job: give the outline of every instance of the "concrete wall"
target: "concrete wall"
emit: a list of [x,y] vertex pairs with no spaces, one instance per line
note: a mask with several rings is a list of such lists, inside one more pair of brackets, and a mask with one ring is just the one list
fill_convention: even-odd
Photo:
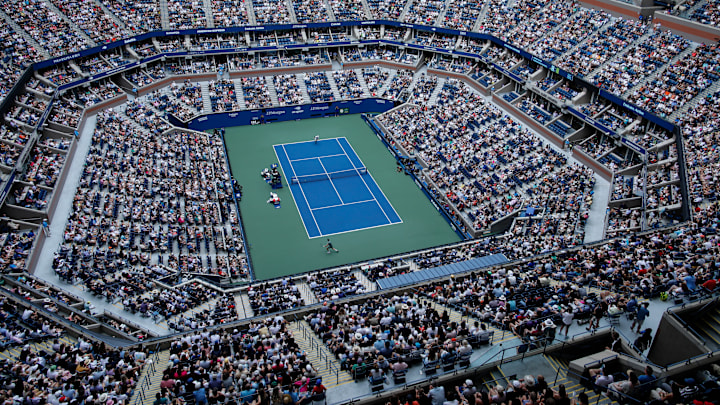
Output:
[[715,42],[720,40],[720,29],[686,19],[674,16],[661,11],[657,11],[654,16],[654,22],[661,25],[662,28],[671,30],[676,34],[681,35],[691,40],[699,42]]
[[647,356],[649,360],[656,364],[664,366],[689,359],[690,358],[707,352],[709,350],[703,346],[701,342],[690,333],[671,315],[664,313],[657,330],[649,352]]
[[638,19],[639,16],[647,17],[662,9],[661,7],[641,7],[631,4],[623,2],[607,0],[580,0],[580,2],[583,6],[595,9],[602,9],[614,15],[627,18]]

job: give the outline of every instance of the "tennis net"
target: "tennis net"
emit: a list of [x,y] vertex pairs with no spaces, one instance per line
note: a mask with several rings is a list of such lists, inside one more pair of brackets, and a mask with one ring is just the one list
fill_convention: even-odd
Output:
[[318,174],[299,176],[295,176],[291,177],[291,184],[298,184],[319,181],[324,181],[333,179],[353,176],[362,175],[367,173],[366,167],[361,167],[359,168]]

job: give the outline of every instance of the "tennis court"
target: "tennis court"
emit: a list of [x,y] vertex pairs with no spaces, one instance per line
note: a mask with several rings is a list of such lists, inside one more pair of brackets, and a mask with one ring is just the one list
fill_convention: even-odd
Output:
[[401,219],[345,137],[313,141],[281,144],[273,146],[285,178],[289,180],[291,193],[309,238],[314,238],[401,223]]

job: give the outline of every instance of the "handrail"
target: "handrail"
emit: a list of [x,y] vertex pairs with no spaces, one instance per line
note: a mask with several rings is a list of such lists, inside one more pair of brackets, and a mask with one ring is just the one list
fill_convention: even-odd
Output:
[[707,340],[704,338],[693,328],[686,322],[676,313],[673,311],[666,311],[666,312],[680,323],[687,331],[691,332],[694,336],[695,337],[700,340],[703,345],[703,346],[707,346]]
[[705,304],[699,309],[695,310],[693,314],[691,314],[692,317],[696,319],[700,318],[704,313],[705,312],[711,309],[712,305],[716,304],[718,300],[718,297],[715,297],[709,301]]
[[619,354],[612,354],[614,355],[607,356],[604,358],[598,360],[594,360],[584,364],[583,367],[588,369],[588,365],[596,363],[603,364],[607,361],[619,358]]

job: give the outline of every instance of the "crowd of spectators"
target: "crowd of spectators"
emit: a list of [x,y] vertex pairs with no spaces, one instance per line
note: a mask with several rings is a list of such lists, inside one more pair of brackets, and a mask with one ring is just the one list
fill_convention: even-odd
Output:
[[606,28],[596,34],[593,40],[583,42],[581,46],[577,48],[571,58],[563,58],[558,61],[558,66],[581,76],[586,76],[620,52],[626,48],[631,43],[647,33],[648,26],[639,21],[627,19],[619,18]]
[[464,57],[456,58],[451,58],[444,55],[437,54],[430,62],[427,67],[451,72],[468,74],[472,70],[475,65],[474,61]]
[[409,88],[413,80],[413,73],[409,70],[403,69],[395,72],[383,96],[392,100],[398,100],[400,96],[405,90]]
[[357,73],[353,70],[343,70],[339,71],[334,71],[332,75],[338,89],[342,100],[348,100],[361,98],[365,95],[365,90],[363,86],[359,81]]
[[410,94],[409,102],[420,106],[429,104],[430,99],[438,84],[438,77],[435,75],[422,73],[416,77],[411,89],[409,90]]
[[[151,317],[157,322],[161,320],[167,320],[168,325],[177,321],[183,322],[187,319],[183,319],[186,315],[190,315],[190,311],[208,302],[211,302],[217,299],[218,292],[199,283],[189,283],[184,285],[175,287],[171,289],[166,289],[152,288],[152,284],[147,285],[152,289],[139,296],[134,296],[123,292],[115,299],[122,303],[124,309],[132,313],[137,313],[141,316],[147,317]],[[182,318],[177,320],[172,317],[178,316]]]
[[204,27],[208,26],[205,10],[204,3],[202,0],[167,0],[168,20],[168,25],[170,29],[188,29]]
[[34,230],[23,227],[16,223],[3,221],[0,227],[0,271],[4,273],[15,272],[27,270],[27,259],[35,241],[36,234]]
[[0,77],[0,101],[3,100],[8,92],[21,76],[24,70],[32,63],[41,59],[40,50],[36,49],[21,35],[13,30],[5,21],[0,21],[0,39],[5,44],[2,54],[2,69],[3,73]]
[[211,80],[208,85],[209,95],[213,112],[232,111],[240,109],[236,97],[235,84],[232,80],[222,79],[220,80]]
[[57,8],[83,31],[90,38],[97,43],[105,43],[120,40],[133,34],[115,21],[109,14],[105,13],[104,9],[91,0],[74,1],[62,0],[53,0],[52,2]]
[[630,101],[642,108],[653,111],[662,116],[668,116],[720,78],[720,56],[716,44],[711,45],[700,45],[686,57],[677,61],[633,91],[627,96]]
[[[415,151],[428,167],[429,177],[438,189],[437,194],[454,205],[477,230],[485,229],[490,223],[520,208],[529,207],[544,209],[550,214],[569,213],[575,218],[584,214],[583,210],[588,206],[584,195],[590,194],[594,184],[591,171],[580,166],[567,164],[566,158],[547,146],[495,107],[486,104],[482,98],[457,81],[448,80],[438,96],[437,105],[428,107],[409,106],[381,116],[381,121],[400,145],[407,151]],[[554,196],[549,196],[542,190],[549,190],[549,183],[563,184],[562,191]],[[577,243],[574,239],[569,245]]]
[[286,321],[281,316],[251,323],[246,328],[229,330],[215,329],[211,331],[204,329],[186,335],[173,342],[170,348],[170,359],[164,371],[157,399],[174,402],[187,400],[199,404],[213,403],[218,404],[233,402],[247,404],[264,402],[270,404],[295,403],[308,399],[322,384],[317,371],[310,362],[306,353],[300,349]]
[[251,307],[255,315],[262,315],[289,309],[298,308],[304,306],[305,302],[296,284],[289,277],[277,282],[268,282],[251,285],[248,289],[247,293],[249,298]]
[[549,4],[541,9],[531,17],[527,19],[510,31],[506,33],[508,40],[515,45],[526,49],[530,48],[530,45],[543,38],[550,32],[563,23],[577,8],[577,3],[572,0],[567,2],[554,2]]
[[643,79],[650,76],[659,68],[670,62],[674,57],[690,45],[689,41],[669,31],[662,32],[653,28],[652,34],[641,43],[634,46],[624,54],[614,59],[595,74],[592,80],[594,84],[618,95],[622,95],[639,83]]
[[364,9],[363,2],[359,0],[330,0],[329,3],[336,20],[344,21],[363,20],[367,19]]
[[398,0],[367,0],[367,3],[370,10],[371,17],[377,19],[385,19],[398,20],[405,6],[405,2]]
[[320,273],[308,274],[305,281],[312,291],[319,302],[331,301],[350,296],[367,292],[364,285],[360,281],[349,269],[342,269]]
[[168,101],[167,110],[172,113],[181,120],[186,121],[202,112],[203,110],[202,89],[200,83],[194,83],[189,80],[185,80],[181,86],[174,81],[169,88],[170,92],[174,99]]
[[390,71],[386,69],[381,68],[377,66],[367,67],[362,69],[362,75],[367,86],[369,94],[373,97],[378,97],[383,89],[390,75]]
[[304,80],[309,97],[312,103],[334,101],[335,97],[325,72],[321,71],[319,72],[314,72],[305,74]]
[[135,36],[142,33],[161,29],[160,18],[160,7],[159,0],[144,0],[138,1],[132,0],[101,0],[132,32]]
[[290,14],[286,2],[281,0],[253,0],[252,3],[254,13],[257,24],[277,24],[290,23],[291,21]]
[[247,25],[249,21],[248,19],[247,6],[244,0],[212,0],[211,4],[213,15],[213,19],[215,27],[227,27]]
[[[588,9],[582,9],[569,19],[558,29],[538,39],[532,46],[530,51],[541,58],[549,61],[553,61],[583,41],[587,38],[592,36],[610,20],[610,15],[605,12]],[[577,68],[576,62],[569,62],[568,67]]]
[[115,349],[101,342],[80,337],[76,339],[68,337],[65,329],[28,308],[24,310],[5,296],[0,301],[0,323],[3,331],[2,342],[3,348],[17,347],[15,355],[7,352],[1,366],[4,385],[0,395],[5,402],[66,403],[81,400],[91,404],[127,403],[134,392],[138,383],[140,373],[146,362],[147,352],[137,348]]
[[462,30],[467,31],[471,31],[476,23],[484,5],[484,2],[480,2],[465,0],[454,0],[448,4],[442,20],[441,25],[447,28]]
[[413,1],[410,5],[405,15],[404,21],[408,23],[425,25],[429,26],[433,26],[438,17],[443,14],[446,2],[442,0],[421,0],[419,1]]
[[19,0],[9,0],[0,6],[7,15],[12,16],[13,20],[53,57],[60,56],[79,51],[92,45],[76,31],[74,26],[47,6],[45,2],[27,2]]
[[718,1],[714,0],[697,1],[693,0],[685,3],[684,7],[691,8],[697,4],[698,5],[691,14],[687,16],[689,19],[697,21],[701,23],[716,27],[720,24],[720,7]]
[[289,75],[277,75],[273,77],[274,85],[277,95],[279,105],[282,106],[300,104],[304,102],[303,94],[298,84],[297,75],[291,74]]
[[265,77],[261,76],[256,77],[243,77],[241,82],[246,106],[246,108],[251,109],[263,108],[272,106],[272,101],[265,81]]
[[296,19],[298,23],[317,22],[322,22],[330,20],[326,6],[326,2],[323,0],[306,0],[304,1],[296,0],[291,2],[293,6]]
[[[149,290],[148,282],[169,272],[166,267],[192,273],[208,273],[223,277],[242,278],[247,277],[247,265],[233,256],[242,251],[234,205],[228,203],[232,190],[227,190],[229,177],[221,141],[217,135],[141,129],[130,124],[127,118],[112,110],[105,110],[99,117],[92,144],[63,237],[64,242],[52,266],[62,278],[70,281],[79,280],[97,295],[108,298],[141,295]],[[134,284],[128,280],[128,274],[134,274]]]

